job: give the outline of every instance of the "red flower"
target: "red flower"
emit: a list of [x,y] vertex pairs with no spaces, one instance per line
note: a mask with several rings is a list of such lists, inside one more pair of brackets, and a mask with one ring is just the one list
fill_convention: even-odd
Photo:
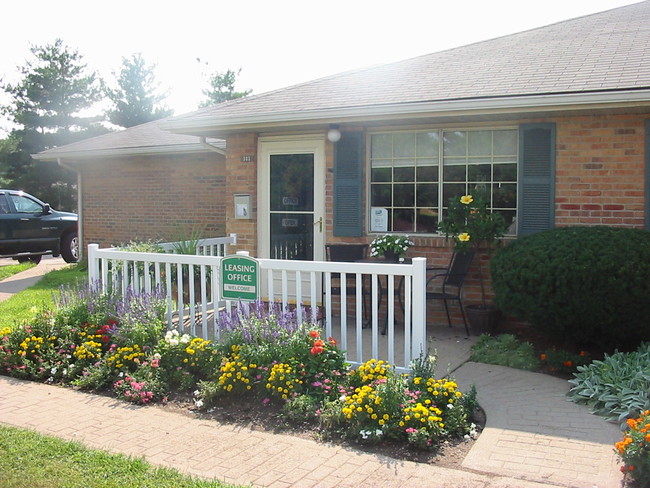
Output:
[[315,339],[319,337],[319,332],[315,330],[313,330],[309,332],[309,335],[310,337]]
[[544,361],[546,360],[546,354],[541,354],[540,357],[541,360]]
[[331,336],[328,340],[331,346],[335,346],[337,344],[336,340],[332,337]]
[[314,347],[324,348],[324,343],[321,339],[314,341]]
[[568,361],[563,362],[563,365],[566,367],[572,367],[573,365],[572,361],[568,360]]
[[315,346],[311,348],[311,353],[312,355],[316,355],[322,353],[324,350],[325,349],[321,346],[316,346],[315,344]]
[[110,337],[105,335],[103,335],[101,339],[103,341],[101,342],[108,343],[110,341]]

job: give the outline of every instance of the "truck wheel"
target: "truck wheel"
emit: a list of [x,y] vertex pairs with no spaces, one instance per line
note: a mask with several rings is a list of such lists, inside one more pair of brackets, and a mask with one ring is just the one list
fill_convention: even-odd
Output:
[[40,263],[42,256],[40,255],[32,255],[34,256],[30,256],[22,257],[18,258],[18,262],[21,263],[31,262],[37,265]]
[[61,255],[66,263],[74,263],[78,262],[79,258],[79,241],[78,236],[76,232],[72,232],[67,234],[62,237],[61,248]]

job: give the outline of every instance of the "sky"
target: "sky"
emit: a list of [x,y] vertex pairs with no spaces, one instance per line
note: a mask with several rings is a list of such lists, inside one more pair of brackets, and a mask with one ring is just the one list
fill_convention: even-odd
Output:
[[[208,73],[240,70],[236,90],[250,89],[257,94],[346,71],[405,59],[539,27],[561,21],[634,3],[638,0],[546,0],[542,2],[519,0],[327,0],[316,2],[312,0],[188,0],[177,2],[141,0],[98,2],[74,0],[32,0],[28,2],[7,2],[2,5],[3,26],[0,30],[0,80],[13,83],[20,81],[19,68],[32,58],[30,47],[51,44],[58,38],[81,54],[89,69],[95,71],[110,84],[115,85],[115,73],[119,73],[123,58],[139,52],[148,64],[154,64],[156,79],[169,97],[164,101],[177,115],[195,110],[202,99]],[[10,127],[8,120],[0,118],[0,138]],[[0,106],[10,101],[4,93],[0,93]]]

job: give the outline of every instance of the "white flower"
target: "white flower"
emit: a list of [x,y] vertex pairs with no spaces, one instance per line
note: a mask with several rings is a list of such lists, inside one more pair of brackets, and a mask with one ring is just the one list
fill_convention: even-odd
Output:
[[179,345],[179,340],[174,338],[172,340],[171,338],[168,342],[170,345],[175,346]]
[[63,369],[62,374],[64,376],[68,375],[67,374],[67,369]]
[[190,336],[187,334],[182,334],[184,335],[180,338],[180,342],[184,344],[191,342],[190,341]]
[[378,438],[379,437],[383,434],[383,431],[379,429],[378,428],[375,432],[375,434]]
[[199,397],[201,393],[200,390],[195,390],[193,393],[193,394],[195,397]]
[[197,400],[196,399],[195,404],[197,408],[202,408],[204,404],[203,400]]
[[447,408],[449,409],[453,409],[454,407],[454,405],[452,404],[447,404]]
[[161,358],[161,355],[159,353],[155,353],[153,356],[153,359],[158,360],[162,359]]
[[359,433],[362,438],[364,440],[369,438],[372,433],[369,431],[361,430]]
[[339,398],[340,401],[343,402],[346,400],[346,395],[341,395]]
[[57,370],[57,369],[58,368],[55,367],[51,368],[51,373],[52,375],[56,374]]

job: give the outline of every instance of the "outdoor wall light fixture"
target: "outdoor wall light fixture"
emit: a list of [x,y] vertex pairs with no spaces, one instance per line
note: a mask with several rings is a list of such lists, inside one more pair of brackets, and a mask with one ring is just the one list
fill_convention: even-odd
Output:
[[338,142],[341,138],[341,133],[339,129],[338,130],[338,125],[331,125],[327,133],[327,137],[330,142]]

